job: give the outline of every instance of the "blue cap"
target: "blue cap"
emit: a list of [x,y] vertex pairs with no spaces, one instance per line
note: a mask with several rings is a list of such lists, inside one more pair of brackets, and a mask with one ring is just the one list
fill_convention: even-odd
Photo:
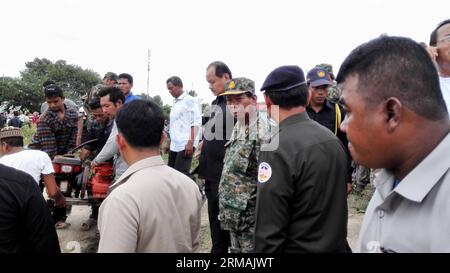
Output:
[[308,84],[313,87],[315,87],[325,85],[332,85],[331,76],[329,72],[325,69],[320,67],[315,67],[308,72],[307,77]]
[[286,91],[292,89],[301,85],[306,84],[306,79],[305,81],[304,73],[299,66],[290,65],[288,66],[282,66],[277,68],[270,73],[266,78],[260,90],[263,91]]

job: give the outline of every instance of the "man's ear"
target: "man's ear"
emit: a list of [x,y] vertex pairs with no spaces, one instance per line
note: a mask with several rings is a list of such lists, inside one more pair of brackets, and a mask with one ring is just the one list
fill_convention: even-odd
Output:
[[312,90],[311,88],[308,88],[308,95],[307,99],[306,106],[310,105],[311,96]]
[[269,97],[265,92],[264,94],[264,98],[267,109],[268,112],[272,104],[272,102]]
[[0,142],[0,153],[6,154],[8,151],[8,145],[6,143],[2,142]]
[[266,109],[268,117],[272,118],[271,114],[273,113],[271,111],[273,103],[269,97],[265,92],[264,94],[264,98],[266,106]]
[[121,133],[118,133],[116,137],[116,142],[118,145],[120,151],[124,150],[126,148],[127,144],[126,140],[125,139]]
[[383,107],[383,111],[384,117],[388,131],[391,132],[393,131],[399,126],[402,119],[403,111],[403,106],[401,102],[398,98],[394,97],[390,97],[384,102]]
[[159,142],[160,147],[161,147],[166,137],[166,133],[163,131],[161,135],[160,144]]

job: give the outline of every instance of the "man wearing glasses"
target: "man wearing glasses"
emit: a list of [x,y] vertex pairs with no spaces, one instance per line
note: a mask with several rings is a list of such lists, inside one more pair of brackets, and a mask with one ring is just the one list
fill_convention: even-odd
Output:
[[450,109],[450,19],[448,19],[436,25],[438,26],[433,30],[430,36],[430,40],[428,50],[438,70],[439,74],[440,85],[443,96],[446,103],[447,109]]

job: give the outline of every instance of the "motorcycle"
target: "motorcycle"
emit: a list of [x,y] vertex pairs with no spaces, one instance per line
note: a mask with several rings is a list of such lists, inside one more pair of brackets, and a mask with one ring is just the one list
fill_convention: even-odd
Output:
[[[107,163],[101,164],[91,169],[89,165],[83,166],[81,159],[73,154],[74,152],[86,145],[98,140],[94,139],[83,143],[71,150],[69,153],[62,156],[55,156],[52,162],[54,170],[55,180],[61,192],[66,197],[66,210],[67,214],[70,214],[72,205],[91,205],[100,203],[106,197],[109,186],[113,179],[113,168],[112,163]],[[47,203],[52,211],[54,208],[54,201],[50,198]]]

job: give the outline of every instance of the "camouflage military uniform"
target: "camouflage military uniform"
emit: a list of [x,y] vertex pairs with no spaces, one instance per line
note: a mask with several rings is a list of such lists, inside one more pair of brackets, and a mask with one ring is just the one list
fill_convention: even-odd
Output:
[[364,189],[365,189],[366,185],[370,183],[370,178],[371,172],[370,168],[360,165],[356,164],[353,160],[352,162],[353,168],[354,168],[354,172],[352,176],[352,179],[355,185],[355,193],[360,194],[361,194]]
[[327,70],[330,74],[332,78],[333,83],[328,89],[328,95],[327,99],[334,103],[338,102],[339,99],[341,95],[341,92],[337,85],[338,84],[334,81],[334,77],[332,65],[324,63],[316,65],[316,66]]
[[222,175],[219,187],[219,218],[222,229],[230,231],[231,249],[231,253],[248,253],[254,251],[254,241],[256,196],[256,185],[258,169],[258,163],[261,141],[261,136],[265,129],[264,123],[256,117],[248,126],[244,125],[238,121],[234,128],[230,141],[226,143],[226,150]]
[[334,80],[333,83],[328,89],[328,97],[327,99],[334,103],[338,102],[341,95],[341,92],[337,85],[337,84]]

